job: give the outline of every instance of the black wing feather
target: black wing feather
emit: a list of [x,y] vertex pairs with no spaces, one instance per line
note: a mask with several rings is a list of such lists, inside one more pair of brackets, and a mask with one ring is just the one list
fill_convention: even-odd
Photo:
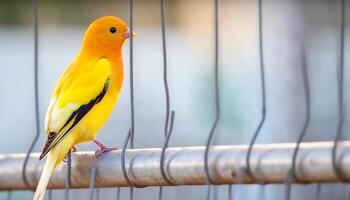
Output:
[[[57,145],[57,143],[63,139],[80,121],[91,109],[103,99],[108,90],[109,86],[109,79],[107,79],[101,92],[93,99],[88,103],[80,106],[77,110],[72,113],[61,129],[57,132],[50,132],[48,135],[46,143],[43,149],[39,159],[41,160],[51,149]],[[71,123],[72,122],[73,120],[73,122],[66,131],[62,134],[57,134],[59,133]],[[60,137],[57,139],[55,138]]]

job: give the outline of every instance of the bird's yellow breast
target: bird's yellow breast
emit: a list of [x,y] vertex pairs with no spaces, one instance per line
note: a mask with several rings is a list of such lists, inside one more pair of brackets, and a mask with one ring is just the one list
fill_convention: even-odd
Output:
[[121,61],[120,63],[114,62],[110,62],[110,69],[111,74],[109,78],[110,80],[109,88],[101,101],[94,105],[92,109],[88,112],[75,128],[73,135],[76,135],[75,144],[86,141],[90,141],[95,138],[96,135],[100,129],[108,119],[112,112],[118,99],[122,87],[123,79],[123,67]]

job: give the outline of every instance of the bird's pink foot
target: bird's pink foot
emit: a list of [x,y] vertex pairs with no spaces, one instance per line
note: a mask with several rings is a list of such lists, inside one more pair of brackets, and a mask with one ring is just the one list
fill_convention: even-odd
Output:
[[92,141],[100,147],[100,149],[95,151],[95,156],[98,157],[103,154],[114,150],[116,150],[119,148],[113,148],[107,147],[97,140],[95,139]]
[[96,150],[95,152],[95,156],[98,157],[103,154],[114,150],[117,150],[119,148],[111,148],[108,147],[104,148],[103,149],[101,148],[100,150]]

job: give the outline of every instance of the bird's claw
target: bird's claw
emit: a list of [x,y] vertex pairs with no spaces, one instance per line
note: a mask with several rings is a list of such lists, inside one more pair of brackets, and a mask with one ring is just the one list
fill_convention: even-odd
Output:
[[114,150],[118,150],[118,148],[114,148],[104,147],[106,148],[102,148],[100,149],[95,151],[95,155],[97,158],[103,154]]

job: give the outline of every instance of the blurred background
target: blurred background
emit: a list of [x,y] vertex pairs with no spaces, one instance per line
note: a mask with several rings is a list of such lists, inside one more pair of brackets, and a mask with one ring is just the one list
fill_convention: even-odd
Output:
[[[259,143],[295,142],[300,134],[305,118],[305,101],[301,63],[301,42],[305,40],[307,63],[311,94],[311,121],[304,141],[317,141],[334,140],[338,121],[337,104],[337,77],[340,54],[340,1],[328,0],[307,0],[303,1],[279,0],[263,0],[263,27],[264,61],[266,72],[267,117],[257,141]],[[176,113],[172,139],[169,146],[188,146],[205,145],[214,117],[214,45],[213,0],[165,0],[165,12],[168,61],[168,75],[170,94],[170,106]],[[248,144],[251,139],[261,117],[261,97],[258,26],[258,4],[256,0],[219,0],[219,35],[220,39],[219,60],[221,117],[215,140],[215,144]],[[0,153],[19,153],[27,151],[35,135],[34,68],[34,51],[33,6],[32,1],[16,0],[0,0],[0,138]],[[127,0],[106,0],[102,1],[86,0],[63,0],[59,1],[48,0],[39,2],[39,76],[40,138],[33,151],[40,151],[46,139],[43,130],[44,117],[51,93],[59,76],[79,51],[82,38],[87,27],[93,20],[102,16],[113,15],[128,21],[129,4]],[[134,30],[138,35],[134,42],[135,138],[135,148],[162,146],[165,115],[165,97],[163,81],[163,64],[159,0],[134,0]],[[129,80],[129,48],[127,42],[124,48],[125,79],[119,102],[110,119],[97,137],[108,146],[121,147],[130,126]],[[206,186],[181,186],[164,188],[165,199],[204,199],[206,192]],[[324,184],[321,188],[321,199],[345,199],[349,188],[344,184]],[[259,185],[236,185],[234,189],[234,199],[258,199]],[[316,184],[298,185],[293,187],[292,199],[310,199],[316,196]],[[348,67],[350,63],[349,54],[349,23],[347,23],[345,37],[345,103],[350,103],[348,89],[349,82]],[[282,199],[284,195],[284,185],[265,185],[265,199]],[[158,199],[158,187],[135,189],[135,199]],[[116,188],[101,189],[100,199],[116,199]],[[31,199],[33,194],[27,190],[12,193],[12,199]],[[227,186],[218,186],[214,193],[217,199],[227,199]],[[87,199],[88,195],[84,190],[71,190],[71,199]],[[350,127],[349,119],[345,118],[343,139],[348,139]],[[78,145],[78,150],[94,150],[98,147],[93,144]],[[63,199],[63,191],[53,190],[53,199]],[[127,199],[128,189],[122,189],[122,199]],[[0,193],[0,199],[6,199],[7,191]],[[346,21],[350,22],[350,14],[346,15]],[[348,12],[350,3],[346,3]]]

